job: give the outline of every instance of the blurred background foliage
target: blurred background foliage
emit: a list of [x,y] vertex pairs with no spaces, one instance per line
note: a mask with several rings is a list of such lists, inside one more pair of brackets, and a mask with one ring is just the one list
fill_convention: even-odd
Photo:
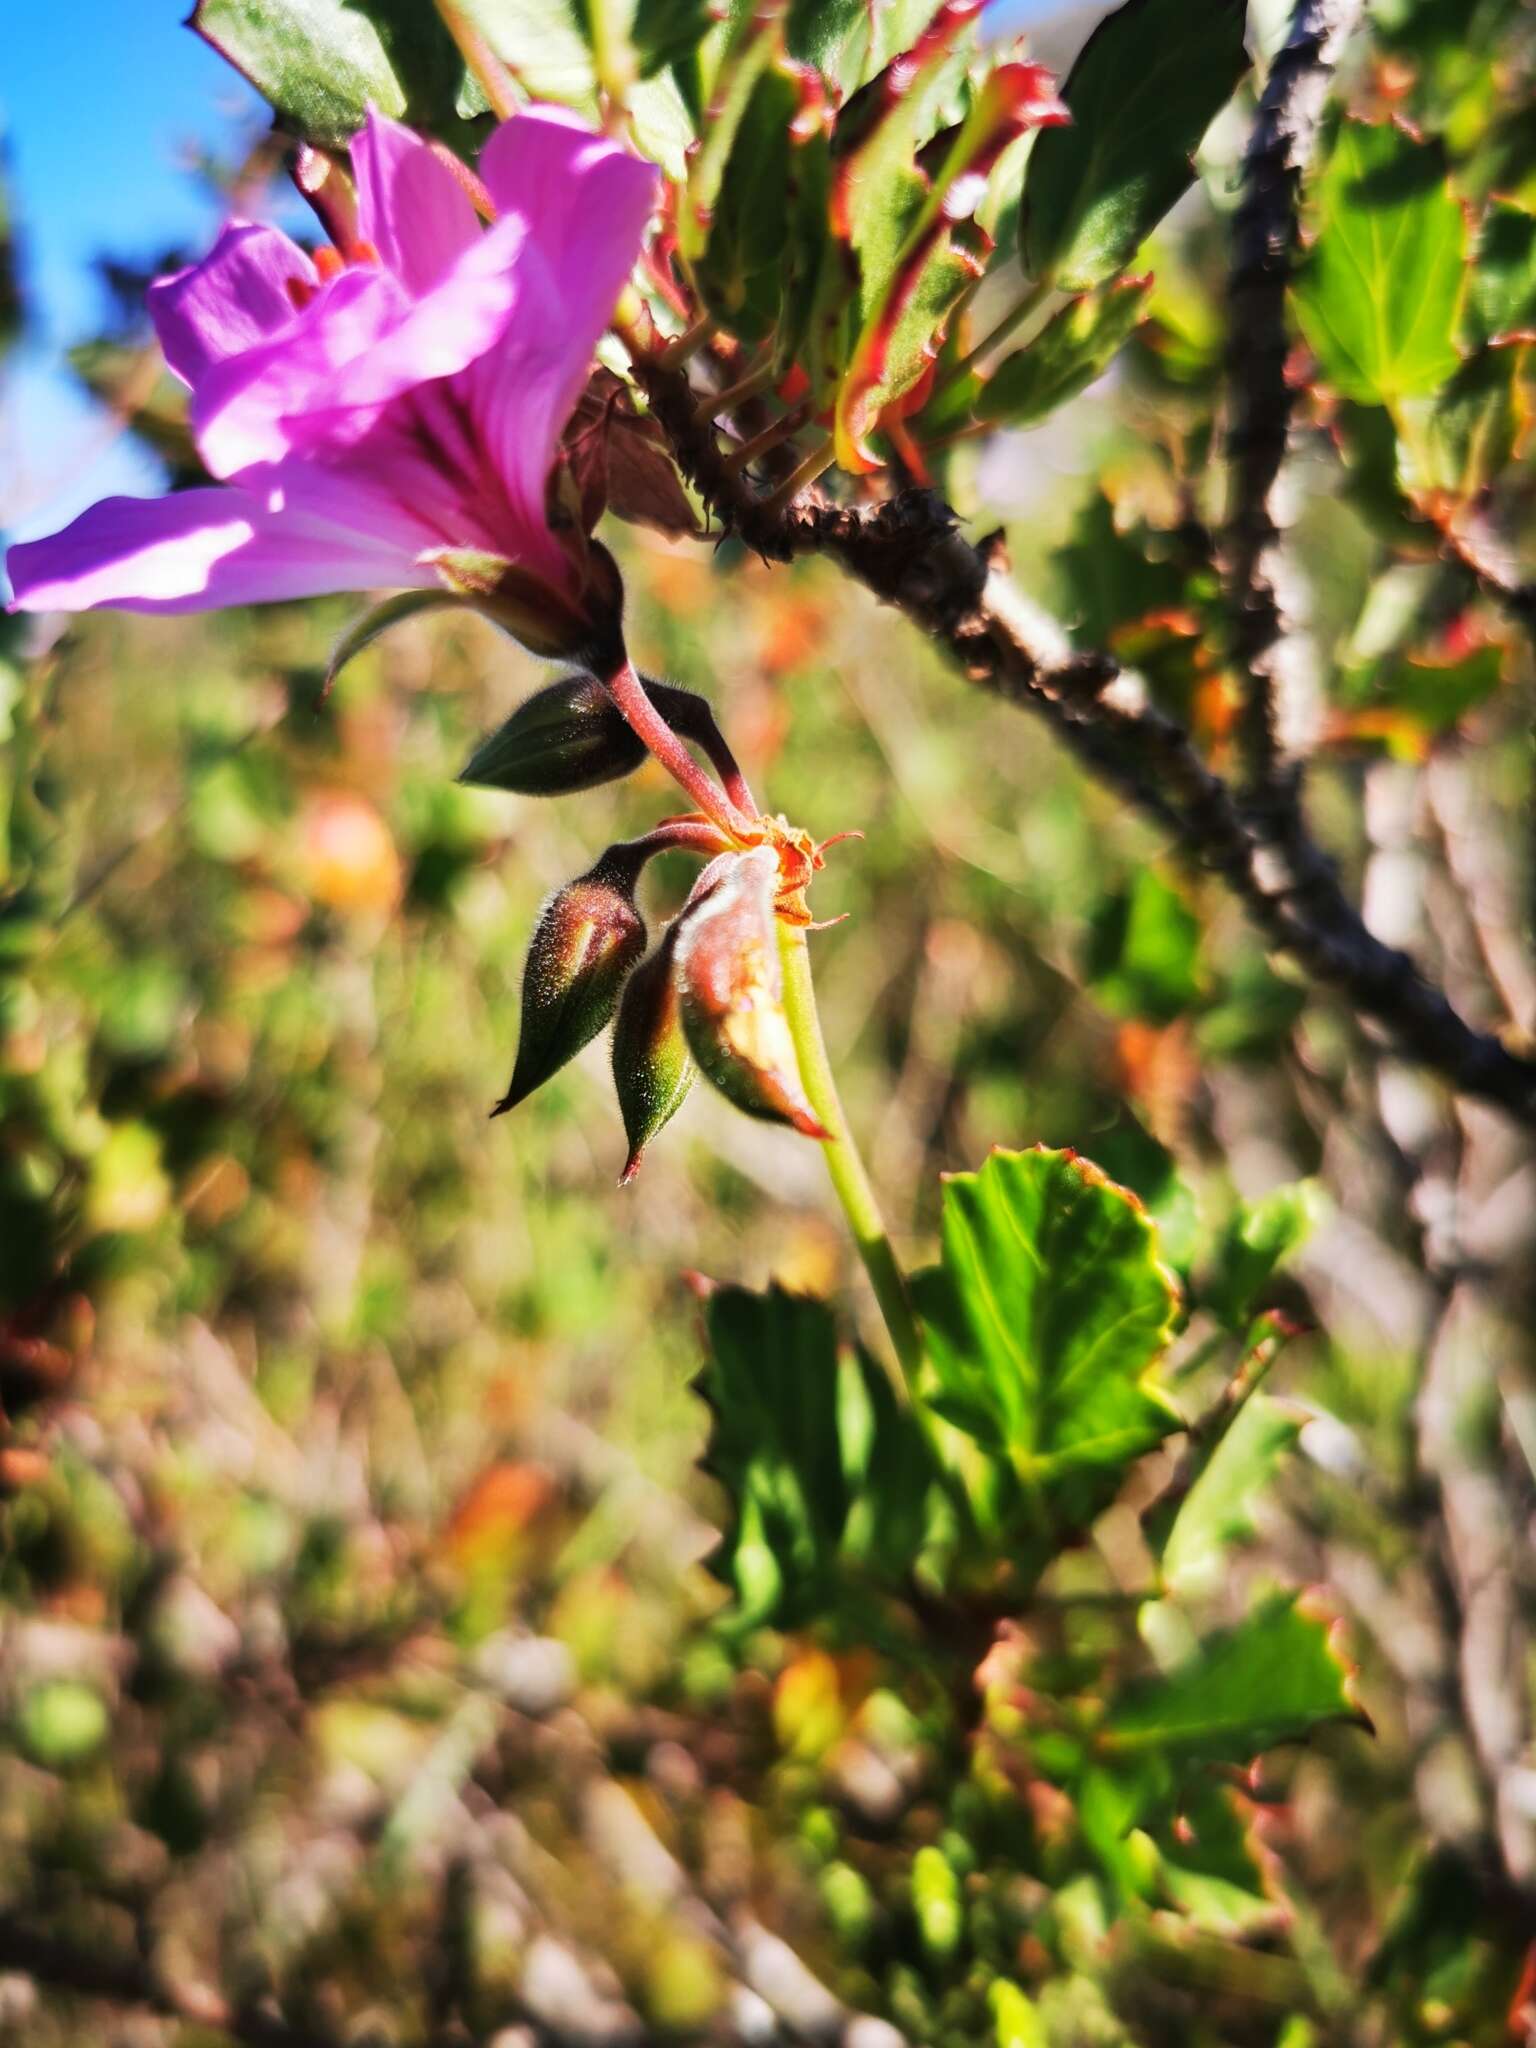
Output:
[[[638,661],[710,696],[753,784],[820,837],[857,830],[818,884],[820,998],[846,1098],[909,1264],[933,1253],[942,1172],[975,1166],[992,1145],[1072,1145],[1142,1196],[1211,1344],[1266,1344],[1300,1449],[1250,1518],[1236,1588],[1318,1579],[1343,1615],[1374,1735],[1340,1727],[1275,1758],[1205,1830],[1259,1839],[1257,1891],[1191,1876],[1181,1913],[1109,1924],[1100,1887],[1070,1859],[1060,1793],[967,1763],[968,1706],[866,1654],[804,1636],[713,1631],[719,1490],[701,1474],[700,1306],[689,1276],[860,1298],[813,1146],[742,1120],[700,1088],[620,1193],[624,1145],[599,1046],[505,1122],[486,1118],[510,1071],[522,950],[541,897],[667,800],[659,774],[548,806],[455,785],[471,746],[536,683],[534,664],[467,614],[405,625],[320,687],[345,604],[196,619],[0,622],[0,2038],[36,2047],[260,2034],[270,1988],[306,2042],[691,2039],[1103,2043],[1521,2042],[1532,1992],[1529,1898],[1508,1882],[1509,1799],[1532,1801],[1536,1759],[1480,1721],[1534,1681],[1500,1661],[1515,1633],[1462,1605],[1435,1517],[1447,1484],[1499,1484],[1497,1584],[1528,1617],[1536,1407],[1529,1338],[1535,1168],[1510,1128],[1396,1062],[1270,959],[1235,909],[1012,710],[964,689],[907,627],[820,564],[771,571],[739,550],[623,536]],[[1530,656],[1363,470],[1348,489],[1319,451],[1300,462],[1295,550],[1321,703],[1314,808],[1382,934],[1413,945],[1476,1013],[1492,991],[1531,1017]],[[1222,337],[1220,216],[1233,194],[1218,150],[1199,194],[1157,242],[1150,310],[1115,375],[1032,435],[1002,434],[956,462],[955,493],[979,522],[1002,523],[1023,586],[1135,668],[1221,762],[1233,706],[1204,653],[1211,591],[1196,528]],[[1532,193],[1528,7],[1393,0],[1358,89],[1444,133],[1467,192]],[[1011,1651],[1061,1675],[1095,1655],[1138,1567],[1129,1509],[1115,1507]],[[130,326],[77,362],[175,467],[181,427]],[[2,1929],[23,1908],[101,1959],[96,1998],[39,1988]],[[23,311],[9,254],[0,260],[0,335]],[[983,1995],[1002,1967],[1035,1985],[1039,2002]],[[687,883],[664,866],[648,885],[669,906]]]

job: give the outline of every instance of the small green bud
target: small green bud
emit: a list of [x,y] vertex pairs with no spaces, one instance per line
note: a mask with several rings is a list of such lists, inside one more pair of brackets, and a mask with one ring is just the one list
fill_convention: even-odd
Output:
[[842,1948],[849,1954],[858,1954],[866,1947],[876,1926],[877,1910],[875,1898],[865,1878],[846,1861],[834,1861],[820,1873],[819,1886],[822,1903]]
[[771,848],[761,847],[713,864],[722,871],[706,893],[697,893],[678,921],[676,968],[683,1028],[690,1050],[707,1079],[748,1115],[787,1124],[809,1137],[829,1138],[805,1097],[783,1000],[774,911],[778,861]]
[[555,893],[542,910],[531,941],[524,972],[522,1013],[517,1057],[507,1093],[491,1113],[498,1116],[518,1104],[576,1054],[610,1021],[625,979],[646,948],[646,929],[633,900],[639,865],[629,852],[611,848],[590,871]]
[[956,1954],[963,1938],[964,1920],[959,1878],[942,1851],[930,1844],[917,1850],[912,1869],[912,1904],[924,1948],[936,1959],[948,1960]]
[[[480,743],[457,779],[463,783],[534,796],[558,796],[598,786],[632,773],[646,758],[646,745],[632,730],[603,684],[590,674],[571,673],[531,695],[499,729]],[[648,695],[669,724],[683,737],[696,739],[715,728],[707,700],[692,692],[645,678]]]
[[574,674],[562,678],[530,696],[497,731],[481,742],[459,775],[460,782],[528,795],[555,796],[594,787],[629,773],[645,759],[645,744],[634,734],[600,682],[590,675]]
[[644,1149],[670,1119],[689,1093],[695,1074],[682,1027],[673,965],[679,924],[669,925],[654,953],[637,967],[624,986],[616,1017],[612,1047],[613,1075],[630,1150],[619,1185],[627,1185],[639,1170]]

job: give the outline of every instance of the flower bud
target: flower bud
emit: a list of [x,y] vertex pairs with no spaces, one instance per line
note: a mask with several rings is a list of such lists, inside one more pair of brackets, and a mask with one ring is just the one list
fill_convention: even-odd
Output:
[[491,1113],[500,1114],[516,1106],[577,1053],[610,1021],[625,977],[645,951],[646,929],[632,898],[638,871],[634,858],[611,849],[591,870],[555,893],[541,912],[529,949],[524,972],[522,1012],[517,1058],[507,1093]]
[[[603,685],[591,675],[576,673],[564,677],[531,695],[495,733],[483,740],[457,778],[463,783],[535,796],[558,796],[594,787],[632,772],[646,758],[646,746],[633,731]],[[694,693],[647,679],[647,692],[668,723],[687,738],[713,722],[707,702]]]
[[528,698],[497,731],[482,742],[459,775],[460,782],[536,796],[556,796],[594,787],[629,773],[645,759],[645,744],[634,734],[600,682],[590,675],[572,674],[549,685]]
[[732,859],[720,880],[682,913],[676,945],[676,969],[681,1018],[688,1047],[707,1078],[739,1109],[766,1120],[786,1123],[809,1137],[829,1138],[804,1095],[796,1054],[784,1008],[774,915],[778,862],[773,850],[763,846]]
[[670,924],[655,952],[634,971],[624,987],[616,1017],[612,1048],[613,1075],[630,1150],[619,1185],[626,1185],[638,1171],[644,1149],[678,1109],[691,1088],[695,1073],[682,1027],[675,975],[675,951],[681,921]]

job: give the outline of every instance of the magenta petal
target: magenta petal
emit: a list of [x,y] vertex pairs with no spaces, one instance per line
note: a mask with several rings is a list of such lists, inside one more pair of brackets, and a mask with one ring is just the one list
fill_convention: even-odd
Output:
[[308,256],[284,234],[274,228],[243,222],[230,222],[204,261],[152,284],[146,299],[168,365],[189,384],[194,384],[210,366],[252,348],[294,320],[297,306],[288,285],[296,279],[307,294],[316,284],[316,272]]
[[515,116],[492,133],[481,156],[480,171],[506,220],[525,219],[530,238],[521,258],[523,289],[516,322],[502,347],[455,378],[522,526],[543,531],[544,492],[562,430],[586,381],[595,349],[640,252],[641,239],[656,197],[657,172],[562,110],[541,107]]
[[289,452],[348,447],[365,431],[376,411],[421,383],[453,375],[498,343],[519,305],[520,254],[528,230],[514,218],[477,237],[433,291],[414,302],[391,274],[375,263],[351,267],[321,292],[285,335],[212,369],[194,393],[191,417],[200,452],[214,474],[229,478],[252,464],[282,459]]
[[433,583],[433,573],[418,566],[415,555],[431,541],[398,508],[354,485],[294,466],[262,475],[259,489],[235,487],[188,490],[157,500],[112,498],[95,505],[57,535],[12,547],[6,561],[16,609],[82,611],[107,606],[142,612],[186,612],[359,589]]
[[582,340],[571,352],[589,355],[612,314],[617,298],[637,259],[645,224],[657,201],[659,172],[563,109],[541,106],[527,109],[501,124],[486,141],[479,163],[480,174],[503,217],[518,217],[528,222],[531,245],[542,255],[557,289],[567,329]]
[[384,266],[417,298],[439,283],[452,266],[479,238],[479,222],[465,192],[426,142],[404,126],[370,109],[364,130],[352,140],[351,153],[358,184],[359,236],[376,250]]

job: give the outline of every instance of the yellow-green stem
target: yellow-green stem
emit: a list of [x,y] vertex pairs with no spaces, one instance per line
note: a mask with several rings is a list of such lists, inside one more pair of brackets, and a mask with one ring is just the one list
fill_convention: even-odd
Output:
[[831,1135],[823,1148],[829,1175],[870,1281],[893,1347],[907,1393],[914,1391],[922,1359],[922,1337],[866,1169],[850,1135],[823,1038],[811,974],[805,929],[779,922],[778,933],[784,985],[784,1005],[806,1095],[820,1122]]

